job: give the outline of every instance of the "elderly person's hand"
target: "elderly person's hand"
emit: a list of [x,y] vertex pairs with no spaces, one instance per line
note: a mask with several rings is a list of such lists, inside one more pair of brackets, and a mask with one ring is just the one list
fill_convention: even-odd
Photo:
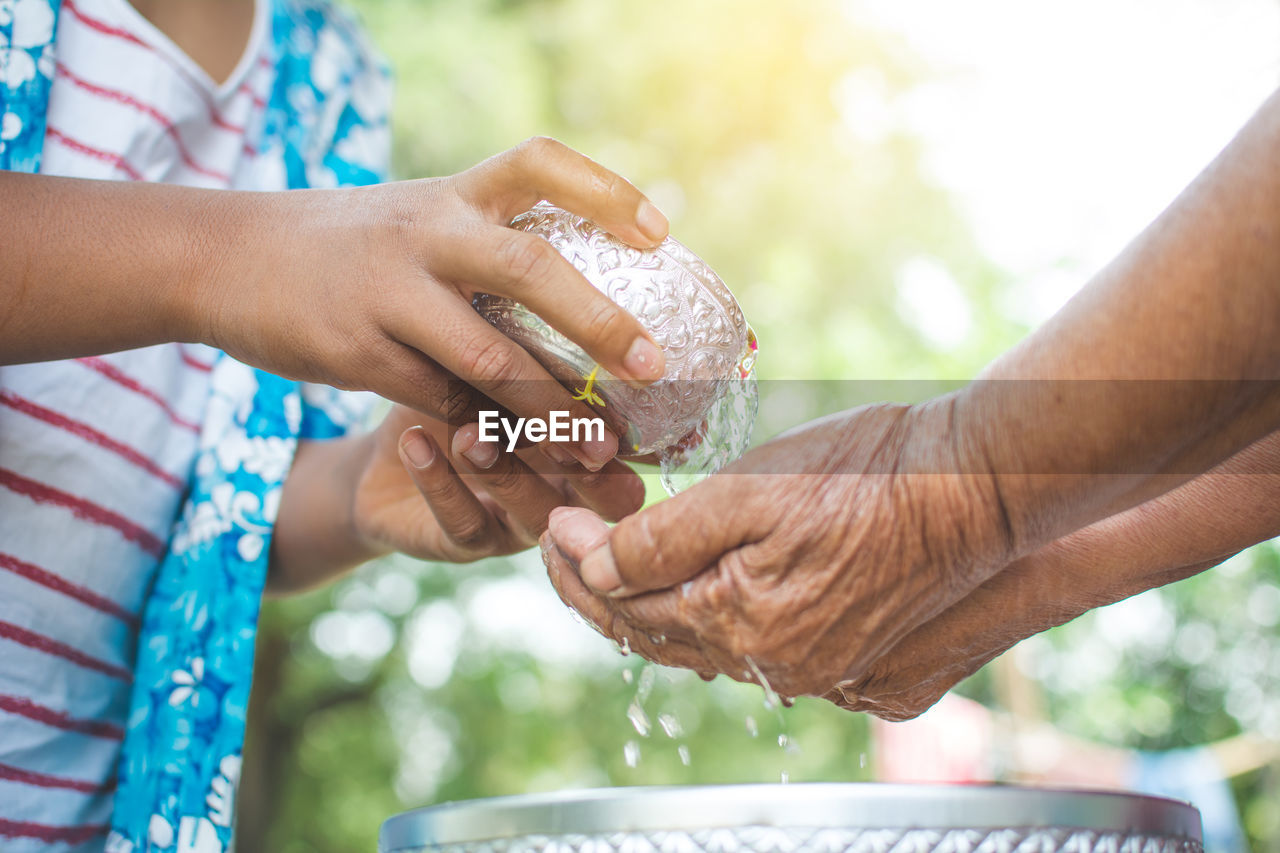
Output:
[[913,628],[950,605],[1008,561],[1009,546],[992,480],[980,473],[972,448],[941,441],[952,419],[951,398],[920,407],[874,406],[818,421],[755,450],[721,474],[620,523],[614,530],[589,512],[557,510],[543,544],[553,582],[564,599],[607,634],[657,661],[754,681],[759,671],[782,695],[826,694],[837,684],[861,677],[874,661]]
[[[960,392],[916,407],[878,406],[820,421],[753,451],[725,472],[614,527],[582,511],[558,510],[542,543],[551,578],[565,599],[608,634],[655,660],[747,680],[767,679],[783,695],[813,694],[890,716],[909,716],[1016,639],[1093,607],[1186,574],[1268,536],[1280,523],[1274,498],[1258,504],[1201,476],[1233,456],[1245,478],[1277,474],[1274,457],[1241,452],[1280,428],[1280,98],[1277,92],[1221,155],[1163,215],[1046,324]],[[1204,494],[1163,537],[1132,525],[1159,498],[1176,503],[1177,489],[1189,481]],[[1195,537],[1232,530],[1207,546]]]
[[[899,721],[919,715],[965,678],[1025,637],[1064,623],[1088,610],[1206,570],[1247,546],[1280,534],[1280,433],[1273,433],[1201,476],[1160,497],[1058,539],[1013,562],[902,636],[901,629],[931,612],[965,585],[963,565],[971,566],[969,577],[987,572],[967,554],[986,518],[978,479],[907,474],[900,486],[874,483],[890,474],[835,475],[862,492],[820,487],[825,498],[884,508],[880,513],[852,510],[835,519],[784,479],[716,478],[721,487],[658,505],[673,510],[645,513],[621,524],[612,535],[600,518],[580,509],[557,509],[542,543],[551,578],[564,599],[614,639],[659,662],[753,681],[763,676],[784,695],[815,694],[848,709]],[[678,543],[703,545],[714,551],[734,540],[740,548],[719,558],[682,587],[649,592],[707,557],[704,550],[671,558]],[[739,525],[768,525],[793,517],[799,522],[785,531],[743,536],[729,533]],[[610,594],[592,591],[582,579],[610,588],[613,571],[626,580]],[[835,430],[830,421],[808,426],[799,436]],[[920,464],[898,453],[872,464]],[[901,497],[888,501],[877,499],[882,487]],[[926,557],[940,549],[944,559],[941,567]],[[785,439],[761,449],[784,452]],[[901,513],[907,529],[884,514]],[[877,581],[891,586],[887,595],[874,588]],[[760,464],[749,455],[742,469]],[[814,441],[814,452],[831,449]]]

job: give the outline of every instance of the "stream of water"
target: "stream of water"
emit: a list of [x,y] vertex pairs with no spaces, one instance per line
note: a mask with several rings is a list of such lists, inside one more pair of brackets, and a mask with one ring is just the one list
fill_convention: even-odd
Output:
[[[675,746],[676,755],[683,767],[691,767],[693,757],[686,738],[689,733],[678,712],[657,689],[661,672],[663,682],[673,686],[679,683],[671,672],[644,660],[639,666],[624,669],[621,676],[625,684],[634,685],[635,691],[624,714],[635,736],[628,738],[623,745],[623,760],[628,768],[638,768],[646,751],[669,749],[668,743]],[[787,710],[791,704],[790,700],[777,694],[754,662],[748,659],[748,668],[743,678],[761,685],[761,708],[771,728],[775,728],[780,761],[790,765],[802,751],[790,729]],[[762,730],[756,713],[747,713],[743,719],[744,731],[749,738],[758,739]],[[791,777],[788,769],[783,768],[778,770],[780,782],[787,783]]]

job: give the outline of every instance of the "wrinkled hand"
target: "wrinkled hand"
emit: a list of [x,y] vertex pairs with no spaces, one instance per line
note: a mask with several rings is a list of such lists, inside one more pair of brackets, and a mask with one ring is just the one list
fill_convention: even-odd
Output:
[[542,543],[551,579],[564,600],[607,634],[652,660],[693,669],[707,677],[719,671],[739,680],[756,681],[756,668],[782,695],[829,695],[835,687],[864,677],[870,666],[914,628],[951,605],[1008,561],[1008,544],[990,477],[976,472],[978,454],[949,432],[951,400],[944,398],[921,407],[876,405],[815,422],[756,449],[718,475],[673,498],[626,519],[612,529],[585,510],[558,510]]
[[950,689],[1022,639],[1068,621],[1086,611],[1189,576],[1212,567],[1250,545],[1280,535],[1280,433],[1273,433],[1205,474],[1160,497],[1061,538],[1010,564],[942,613],[912,631],[860,676],[825,697],[850,710],[867,711],[888,720],[905,720],[923,713]]
[[[1280,533],[1280,433],[1275,433],[1243,450],[1213,470],[1153,500],[1069,534],[1011,562],[940,613],[919,624],[856,674],[834,683],[827,692],[810,691],[845,708],[895,720],[911,719],[929,708],[951,688],[1023,638],[1068,621],[1086,611],[1183,578],[1211,567],[1246,547]],[[588,606],[601,627],[608,626],[614,636],[628,636],[633,646],[646,653],[653,643],[636,622],[628,622],[608,598],[591,596],[577,579],[561,551],[553,547],[547,554],[553,578]],[[708,676],[719,670],[701,649],[682,647],[672,648],[664,662],[693,667]],[[586,555],[572,529],[562,546],[578,558]],[[559,533],[564,525],[558,513],[551,530]]]
[[370,438],[371,448],[357,479],[353,507],[354,529],[373,552],[399,551],[424,560],[468,562],[495,555],[512,553],[530,547],[546,528],[551,510],[561,506],[589,507],[606,518],[617,519],[640,508],[644,495],[643,481],[625,465],[613,459],[599,472],[585,472],[579,465],[559,466],[531,449],[514,453],[500,453],[490,467],[478,468],[457,452],[447,459],[441,448],[447,439],[447,426],[397,406]]
[[[528,306],[620,378],[645,383],[663,375],[664,357],[639,322],[589,283],[543,239],[504,226],[543,198],[590,219],[638,248],[656,245],[667,235],[667,220],[629,182],[551,139],[534,139],[452,177],[360,188],[265,194],[228,194],[229,203],[251,197],[256,205],[251,216],[236,207],[225,227],[243,229],[243,251],[225,258],[195,309],[207,328],[202,338],[243,361],[289,377],[374,392],[454,425],[474,420],[486,397],[521,417],[544,417],[553,409],[588,418],[593,414],[564,389],[523,349],[490,326],[470,306],[476,291],[511,297]],[[605,441],[564,446],[582,463],[596,470],[616,453],[616,436],[606,435]]]

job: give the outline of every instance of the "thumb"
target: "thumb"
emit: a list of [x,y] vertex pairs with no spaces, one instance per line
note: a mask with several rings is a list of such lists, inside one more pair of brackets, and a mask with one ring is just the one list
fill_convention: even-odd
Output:
[[564,553],[578,564],[580,577],[591,589],[617,598],[672,587],[689,580],[717,562],[722,555],[750,541],[752,513],[746,511],[739,498],[727,484],[733,477],[712,478],[684,493],[650,507],[623,520],[611,530],[596,514],[577,508],[558,508],[550,517],[550,533]]

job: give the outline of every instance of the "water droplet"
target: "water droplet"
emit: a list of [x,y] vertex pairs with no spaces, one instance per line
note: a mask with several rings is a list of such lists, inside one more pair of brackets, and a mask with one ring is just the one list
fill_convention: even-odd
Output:
[[666,636],[662,634],[650,635],[649,639],[652,645],[659,646],[665,644],[666,640]]
[[596,632],[601,634],[605,634],[596,623],[589,619],[574,608],[569,608],[569,612],[574,621],[590,628]]
[[622,673],[622,678],[625,684],[630,684],[633,682],[634,678],[633,672],[629,669],[625,669]]
[[628,637],[623,637],[622,641],[619,647],[620,654],[627,657],[631,652],[629,641]]
[[674,714],[668,713],[663,713],[658,716],[658,721],[665,734],[670,738],[675,739],[681,736],[683,733],[682,727],[678,719]]
[[788,735],[784,733],[778,735],[778,746],[785,748],[789,741]]
[[865,752],[860,754],[859,763],[859,768],[865,768],[867,764],[867,756]]
[[640,756],[640,747],[638,743],[634,741],[627,741],[623,749],[624,759],[628,767],[635,768],[639,762]]
[[780,782],[784,784],[789,783],[789,775],[786,771],[782,771],[780,775]]
[[747,714],[745,721],[746,729],[750,737],[754,738],[758,736],[759,732],[757,723],[753,716]]
[[690,766],[691,761],[690,752],[688,746],[684,744],[680,744],[677,750],[681,763],[685,766]]
[[639,703],[644,703],[651,693],[655,683],[656,673],[654,666],[652,664],[646,663],[641,670],[639,676],[635,700]]
[[750,673],[760,685],[764,691],[765,696],[764,701],[764,707],[768,710],[772,710],[780,706],[781,704],[778,694],[774,691],[766,677],[750,656],[745,656],[745,660],[750,669]]
[[650,735],[651,725],[649,717],[640,705],[638,701],[633,701],[627,709],[627,716],[639,735],[646,737]]

